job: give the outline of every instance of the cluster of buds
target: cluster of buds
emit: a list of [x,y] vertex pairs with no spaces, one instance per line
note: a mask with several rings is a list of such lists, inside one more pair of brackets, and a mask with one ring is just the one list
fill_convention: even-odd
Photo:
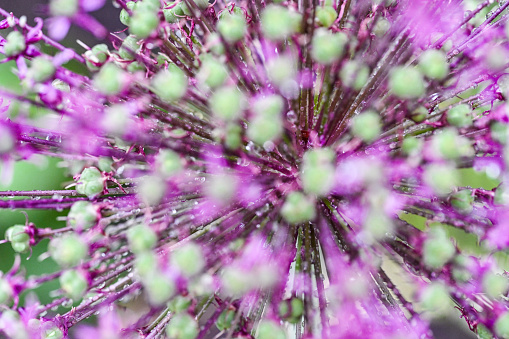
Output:
[[[0,275],[0,331],[11,338],[213,338],[432,338],[428,320],[441,315],[451,302],[479,338],[509,338],[509,281],[502,262],[509,247],[509,106],[505,103],[509,92],[509,1],[386,0],[256,1],[156,0],[113,0],[126,30],[109,34],[89,13],[103,6],[104,0],[49,0],[47,21],[37,18],[34,25],[1,9],[0,62],[11,64],[21,83],[21,94],[0,88],[0,159],[3,183],[9,180],[9,168],[16,161],[39,156],[58,158],[73,183],[57,190],[0,191],[0,209],[67,211],[66,227],[53,228],[28,222],[7,228],[2,246],[12,246],[14,266]],[[90,31],[105,42],[76,52],[59,43],[73,23]],[[29,260],[53,261],[59,268],[34,276],[24,270],[20,261],[45,239],[50,239],[46,254]],[[31,292],[53,281],[57,286],[44,303]],[[462,245],[461,236],[475,237],[478,252],[474,253]],[[414,288],[401,290],[397,275],[404,274]],[[484,176],[491,185],[473,183],[465,174]],[[69,61],[81,63],[82,73],[70,71]]]

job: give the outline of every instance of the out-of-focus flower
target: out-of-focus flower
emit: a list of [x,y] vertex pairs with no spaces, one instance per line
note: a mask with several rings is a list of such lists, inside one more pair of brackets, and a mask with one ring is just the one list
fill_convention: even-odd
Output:
[[[54,229],[28,221],[8,227],[4,243],[18,253],[28,253],[44,239],[50,239],[48,254],[61,269],[38,276],[26,276],[17,259],[13,268],[0,276],[0,331],[13,338],[82,338],[159,337],[186,339],[215,337],[236,338],[431,338],[428,322],[453,304],[480,338],[509,338],[508,280],[495,257],[509,248],[508,123],[508,1],[376,0],[307,2],[205,1],[115,0],[128,35],[116,35],[81,54],[57,44],[73,22],[101,37],[107,32],[86,13],[102,7],[104,1],[52,0],[49,4],[48,38],[43,32],[43,20],[37,19],[34,27],[1,9],[0,29],[10,29],[0,40],[4,62],[15,60],[24,95],[0,91],[0,157],[3,180],[7,180],[14,161],[40,155],[60,158],[75,183],[62,190],[1,192],[0,208],[69,210],[66,227]],[[52,280],[61,287],[51,293],[51,303],[20,302],[20,295]],[[472,187],[462,176],[470,168],[496,181],[496,187]],[[480,255],[473,255],[451,236],[461,231],[478,239]],[[402,291],[388,267],[392,263],[409,276],[415,291]],[[88,67],[89,75],[74,74],[64,66],[73,58]],[[44,113],[35,120],[23,107],[44,107]],[[58,48],[55,56],[42,53],[42,43]],[[8,108],[10,101],[24,103],[16,116]],[[87,319],[97,319],[95,326],[80,324]]]

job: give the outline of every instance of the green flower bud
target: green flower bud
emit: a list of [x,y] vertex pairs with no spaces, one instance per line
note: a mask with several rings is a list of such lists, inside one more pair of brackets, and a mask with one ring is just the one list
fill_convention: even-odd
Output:
[[294,324],[299,322],[304,311],[304,305],[301,299],[295,297],[288,300],[283,300],[279,305],[279,316],[286,321]]
[[259,323],[255,337],[257,339],[286,339],[287,337],[284,329],[274,322],[270,320],[263,320]]
[[226,10],[224,10],[217,23],[217,30],[225,40],[229,43],[235,43],[243,38],[247,32],[247,25],[245,17],[243,13],[235,13],[237,12],[230,13]]
[[131,252],[136,253],[140,253],[154,248],[157,242],[157,235],[153,229],[149,226],[144,224],[139,224],[128,229],[127,234],[127,239],[129,244],[129,248]]
[[166,333],[169,338],[176,339],[193,339],[197,337],[199,332],[199,327],[197,321],[193,317],[188,314],[183,313],[179,313],[172,318],[168,324],[166,328]]
[[190,298],[179,295],[175,296],[177,297],[172,298],[172,300],[168,303],[168,307],[171,312],[175,313],[179,313],[185,311],[191,306],[192,302]]
[[472,110],[468,104],[461,104],[451,108],[447,113],[447,121],[452,125],[458,127],[467,127],[471,126],[473,121],[472,114]]
[[163,199],[166,192],[166,184],[163,179],[156,176],[148,176],[142,179],[140,184],[138,193],[139,197],[142,202],[146,202],[148,205],[153,206],[159,203]]
[[102,193],[104,189],[104,179],[101,172],[95,167],[87,167],[82,172],[76,186],[76,191],[80,194],[86,195],[87,197],[92,198]]
[[64,338],[63,332],[57,327],[51,327],[51,328],[43,330],[42,335],[42,339],[60,339]]
[[106,63],[101,69],[95,76],[93,82],[94,86],[102,93],[106,95],[113,95],[118,94],[121,90],[123,86],[124,78],[124,72],[113,63]]
[[164,177],[170,177],[180,172],[183,168],[182,164],[182,160],[176,152],[169,150],[164,149],[159,151],[155,158],[155,167],[158,173]]
[[297,224],[302,223],[313,220],[316,215],[315,206],[313,201],[300,192],[295,191],[288,194],[280,212],[282,216],[288,223],[293,224]]
[[235,87],[222,87],[213,93],[209,101],[210,107],[213,113],[219,118],[225,120],[233,120],[237,119],[244,108],[245,104],[245,99],[243,94]]
[[82,298],[86,292],[88,288],[88,281],[86,277],[80,271],[74,270],[65,271],[60,277],[59,280],[62,289],[66,294],[67,296],[76,301]]
[[137,273],[144,280],[148,279],[157,272],[158,268],[158,263],[157,256],[152,252],[148,251],[144,251],[140,253],[136,253],[134,266]]
[[14,225],[16,226],[9,227],[6,231],[5,235],[5,239],[11,242],[11,245],[14,251],[18,253],[25,253],[29,251],[30,247],[30,237],[25,230],[25,226],[19,225]]
[[[122,24],[129,26],[130,22],[130,16],[128,12],[124,9],[122,9],[120,13],[120,17],[119,18]],[[126,3],[127,8],[133,11],[136,9],[137,5],[137,3],[133,1],[130,1]]]
[[368,79],[370,72],[369,67],[357,61],[353,60],[348,60],[342,67],[340,73],[340,77],[342,82],[344,86],[354,89],[358,91],[365,85]]
[[412,99],[422,97],[425,93],[425,88],[424,81],[422,75],[416,68],[404,67],[399,66],[394,68],[390,74],[389,81],[389,87],[392,92],[397,96],[403,99]]
[[316,18],[320,25],[327,28],[331,27],[333,23],[334,23],[338,16],[338,15],[335,9],[331,6],[325,6],[323,7],[318,7],[316,11]]
[[49,251],[52,258],[59,266],[64,267],[72,267],[77,265],[84,259],[85,259],[88,253],[88,246],[78,235],[74,234],[69,234],[61,237],[52,239],[49,245]]
[[91,202],[85,201],[78,201],[71,206],[69,213],[67,217],[67,222],[69,226],[76,230],[86,230],[90,228],[95,225],[97,221],[99,216],[97,211],[95,207]]
[[252,280],[252,276],[242,271],[235,267],[225,267],[223,271],[221,278],[222,285],[225,291],[228,295],[237,297],[241,295],[247,291],[251,288],[253,284]]
[[242,142],[241,137],[241,133],[242,129],[239,125],[234,123],[231,123],[227,125],[226,129],[224,142],[226,147],[233,150],[238,149],[241,145]]
[[432,283],[425,288],[420,297],[422,307],[427,311],[433,312],[433,314],[439,314],[444,312],[450,302],[449,292],[445,286],[439,283]]
[[141,39],[147,38],[158,26],[159,20],[158,16],[151,10],[144,7],[139,6],[133,11],[133,15],[129,21],[129,30],[130,34],[134,34]]
[[462,136],[458,135],[457,129],[450,128],[446,128],[440,133],[434,135],[432,141],[432,145],[434,149],[438,150],[441,156],[446,159],[456,159],[462,157],[469,157],[474,155],[474,151],[468,139]]
[[250,120],[248,125],[247,134],[248,138],[257,144],[262,145],[266,142],[275,140],[279,138],[283,130],[283,126],[282,119],[279,117],[257,116]]
[[25,50],[26,46],[25,38],[21,32],[17,31],[12,31],[7,35],[5,44],[4,45],[4,54],[8,57],[14,56],[19,54],[23,52]]
[[365,234],[366,238],[365,242],[371,242],[374,240],[381,240],[387,237],[387,235],[393,232],[394,226],[390,218],[389,218],[381,211],[380,211],[375,208],[369,211],[364,221],[363,228],[366,232]]
[[100,157],[97,164],[100,171],[105,172],[112,172],[113,170],[113,166],[112,168],[113,162],[113,161],[111,158],[107,157]]
[[101,66],[108,60],[109,56],[109,51],[107,45],[103,44],[99,44],[94,46],[90,50],[85,53],[87,67],[92,71],[95,71],[99,70],[99,66]]
[[430,164],[426,169],[424,175],[424,180],[427,185],[431,187],[436,194],[440,196],[445,196],[449,194],[457,185],[458,175],[456,169],[452,166],[445,164]]
[[390,21],[382,17],[380,17],[376,22],[374,28],[373,27],[373,32],[377,37],[381,37],[385,35],[387,31],[391,28],[391,24]]
[[424,263],[430,268],[436,270],[441,269],[448,261],[452,259],[456,251],[454,244],[449,240],[445,231],[441,228],[435,227],[430,230],[427,238],[423,245],[423,253]]
[[420,153],[422,149],[423,144],[422,140],[415,137],[409,136],[404,139],[402,145],[401,144],[401,149],[405,154],[410,155],[415,155]]
[[167,9],[163,9],[163,14],[166,22],[172,24],[177,23],[183,17],[179,17],[176,13],[176,9],[178,5],[178,3],[175,7]]
[[226,69],[221,62],[211,57],[207,57],[202,61],[202,65],[199,72],[197,76],[198,81],[203,85],[205,85],[211,88],[216,88],[222,85],[228,77],[228,73]]
[[300,179],[301,179],[304,192],[320,196],[325,196],[330,192],[334,184],[334,180],[335,168],[334,164],[335,154],[331,149],[325,148],[313,149],[304,152],[302,168],[300,174]]
[[190,277],[200,272],[205,266],[205,260],[200,246],[195,243],[189,242],[173,251],[171,255],[171,265],[179,270],[185,277]]
[[207,37],[207,45],[209,45],[209,48],[211,52],[215,55],[219,56],[224,54],[225,50],[219,34],[218,34],[214,32]]
[[507,277],[497,274],[490,272],[483,275],[482,284],[483,292],[485,293],[490,297],[495,299],[506,293],[509,287],[509,282]]
[[188,79],[184,72],[174,64],[170,64],[167,70],[160,71],[156,74],[152,80],[152,84],[154,91],[161,99],[165,101],[170,102],[177,100],[183,97],[187,90],[188,84]]
[[357,115],[353,117],[352,121],[351,130],[354,135],[362,140],[367,143],[371,143],[378,137],[382,130],[382,123],[379,114],[372,110],[368,110]]
[[283,99],[278,95],[270,95],[265,97],[257,99],[253,105],[253,111],[258,115],[263,115],[270,118],[278,117],[282,113],[284,105]]
[[76,14],[79,8],[79,0],[51,0],[49,4],[49,9],[52,16],[60,16],[71,17]]
[[429,78],[439,80],[443,80],[449,73],[449,66],[447,62],[446,56],[444,52],[437,50],[427,50],[423,52],[419,59],[419,68],[422,73]]
[[229,329],[231,326],[236,314],[235,310],[227,309],[222,312],[219,316],[215,323],[218,330],[223,331]]
[[4,305],[9,301],[13,294],[13,291],[11,286],[8,281],[0,277],[0,305]]
[[341,32],[339,33],[333,33],[325,29],[317,29],[313,37],[311,49],[311,54],[313,58],[318,62],[326,65],[331,64],[336,61],[340,59],[343,55],[345,51],[345,46],[348,40],[347,34]]
[[287,83],[293,79],[295,79],[297,73],[295,61],[292,57],[288,56],[278,56],[268,61],[267,66],[267,75],[270,80],[275,84],[280,87],[284,86]]
[[495,333],[499,338],[503,338],[505,339],[509,338],[509,312],[507,311],[506,311],[499,316],[495,322],[494,327]]
[[491,137],[492,139],[501,144],[505,144],[507,143],[508,135],[508,129],[507,124],[496,121],[495,121],[490,124]]
[[468,190],[462,190],[456,193],[451,196],[451,205],[459,212],[463,214],[468,214],[472,212],[473,208],[474,197],[472,195],[472,191],[467,189]]
[[40,56],[36,57],[32,60],[31,66],[27,73],[27,76],[32,79],[36,82],[43,82],[49,79],[54,75],[55,71],[55,67],[51,61],[44,57]]
[[421,122],[425,120],[428,116],[428,111],[424,106],[420,105],[411,113],[411,117],[410,118],[415,122]]
[[151,304],[157,306],[162,305],[168,301],[171,298],[175,291],[175,286],[173,282],[167,277],[159,273],[155,273],[147,279],[143,280],[143,285],[147,294],[148,294],[148,299]]
[[492,339],[494,338],[492,333],[483,325],[481,324],[477,324],[476,333],[478,337],[478,339]]
[[265,37],[271,40],[282,40],[287,38],[299,30],[300,23],[302,19],[300,14],[292,11],[285,7],[272,4],[264,8],[261,14],[261,28]]
[[125,38],[118,52],[120,57],[125,60],[134,60],[135,56],[134,56],[138,51],[140,47],[138,44],[138,39],[137,37],[133,35],[129,35],[129,36]]

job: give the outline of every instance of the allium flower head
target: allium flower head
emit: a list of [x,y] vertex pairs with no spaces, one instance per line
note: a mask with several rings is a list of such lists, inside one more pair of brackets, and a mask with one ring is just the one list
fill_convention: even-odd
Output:
[[[50,0],[47,24],[37,17],[35,25],[2,10],[0,49],[4,62],[15,61],[22,94],[0,90],[0,158],[3,182],[8,183],[14,161],[44,157],[58,158],[72,184],[57,190],[1,191],[0,209],[67,211],[66,227],[56,228],[31,222],[8,226],[3,244],[26,256],[45,239],[50,239],[46,254],[29,260],[54,260],[60,269],[33,276],[24,271],[18,253],[12,269],[0,276],[0,330],[11,338],[255,338],[430,338],[429,321],[453,303],[473,331],[483,338],[509,338],[508,279],[498,258],[509,249],[508,123],[509,67],[509,1],[414,0],[250,1],[160,0],[114,1],[126,30],[109,34],[89,13],[101,7],[105,1]],[[63,38],[72,23],[84,27],[105,42],[76,52],[54,41]],[[58,285],[47,304],[29,293],[50,281]],[[494,185],[477,185],[465,179],[465,172],[487,177]],[[411,281],[412,292],[401,290],[392,266]],[[462,246],[458,233],[475,238],[476,254]],[[67,66],[72,59],[87,67],[86,75],[71,71]]]

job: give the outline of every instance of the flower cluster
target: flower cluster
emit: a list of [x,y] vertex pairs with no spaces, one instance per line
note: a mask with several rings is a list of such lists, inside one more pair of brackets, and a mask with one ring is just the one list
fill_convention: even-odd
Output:
[[[509,281],[494,255],[509,250],[509,107],[505,102],[509,92],[509,1],[414,0],[225,1],[187,0],[114,0],[126,31],[109,34],[89,13],[105,4],[100,0],[50,0],[47,25],[39,17],[31,27],[26,19],[0,9],[2,63],[14,60],[24,94],[0,90],[0,158],[4,181],[13,162],[39,155],[59,158],[75,182],[62,190],[1,191],[0,208],[67,210],[66,227],[54,229],[29,222],[8,227],[3,243],[18,253],[28,253],[44,239],[50,239],[46,259],[55,261],[61,269],[30,277],[20,266],[20,255],[10,270],[0,275],[0,330],[10,338],[213,338],[432,338],[427,321],[453,303],[479,338],[509,338]],[[81,26],[107,41],[79,53],[58,43],[73,23]],[[22,296],[53,279],[59,283],[48,304]],[[467,232],[479,242],[477,256],[464,249],[452,235]],[[497,184],[491,187],[475,187],[462,177],[468,171],[482,174]],[[415,288],[411,293],[401,290],[391,267],[405,273]],[[88,74],[72,73],[67,64],[74,59],[88,68]],[[8,108],[14,102],[23,103],[17,115]],[[137,304],[136,312],[125,312],[123,304]],[[43,112],[34,119],[28,108],[37,107]]]

